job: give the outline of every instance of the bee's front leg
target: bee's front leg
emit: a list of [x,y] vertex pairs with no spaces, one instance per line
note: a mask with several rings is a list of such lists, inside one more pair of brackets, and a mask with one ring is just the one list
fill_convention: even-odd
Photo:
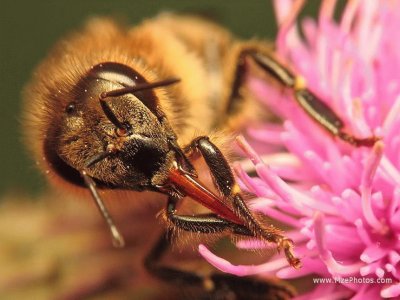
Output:
[[254,216],[247,206],[240,193],[240,189],[236,181],[229,165],[222,153],[208,138],[203,136],[195,139],[185,150],[185,151],[189,157],[196,151],[200,152],[209,168],[215,185],[225,198],[231,202],[232,208],[244,223],[246,228],[250,230],[253,236],[269,242],[277,244],[278,250],[282,249],[283,250],[290,265],[298,269],[301,265],[300,260],[294,255],[292,241],[283,235],[281,231],[272,226],[265,227]]
[[177,204],[184,195],[177,193],[170,193],[164,217],[168,220],[169,229],[163,234],[145,259],[145,265],[149,272],[159,279],[169,282],[178,284],[183,291],[185,288],[196,289],[196,298],[208,299],[288,299],[294,296],[294,290],[283,282],[274,280],[258,279],[254,277],[237,277],[231,274],[213,273],[207,275],[180,269],[173,266],[168,266],[161,262],[163,255],[168,251],[171,242],[169,238],[174,230],[178,229],[191,232],[207,234],[229,233],[238,235],[253,236],[259,236],[254,232],[258,230],[275,242],[279,239],[283,241],[285,237],[261,230],[257,223],[249,226],[246,218],[253,218],[239,194],[239,189],[229,166],[223,155],[215,145],[211,143],[207,137],[199,137],[185,150],[189,156],[196,151],[200,151],[210,169],[216,185],[223,195],[232,202],[232,206],[238,215],[247,214],[242,225],[214,214],[182,215],[177,214]]

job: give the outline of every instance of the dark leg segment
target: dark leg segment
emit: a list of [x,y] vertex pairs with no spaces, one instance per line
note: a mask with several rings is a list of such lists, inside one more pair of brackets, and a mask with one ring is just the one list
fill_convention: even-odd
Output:
[[238,102],[242,100],[242,96],[240,94],[240,88],[242,85],[244,81],[245,73],[246,69],[245,60],[245,56],[244,54],[240,54],[238,58],[236,67],[235,74],[231,89],[231,93],[229,97],[226,109],[226,113],[229,115],[235,113],[236,107]]
[[228,196],[232,194],[232,189],[235,185],[235,180],[232,172],[226,160],[221,152],[214,144],[210,142],[209,138],[205,136],[201,136],[193,140],[190,145],[185,148],[185,153],[189,156],[193,155],[194,152],[199,151],[204,158],[209,168],[214,180],[216,186],[219,190],[224,196]]
[[281,232],[273,226],[265,227],[255,218],[248,208],[240,194],[240,189],[236,183],[232,172],[228,163],[219,149],[206,137],[197,137],[186,149],[189,155],[195,151],[200,151],[209,168],[215,184],[216,186],[222,194],[224,196],[231,201],[233,210],[238,217],[242,219],[247,228],[251,231],[252,235],[267,241],[275,243],[278,245],[278,250],[283,249],[288,260],[291,265],[296,268],[299,268],[301,264],[300,260],[294,256],[292,241],[283,236]]
[[219,217],[214,214],[203,214],[192,216],[184,215],[180,215],[176,214],[176,206],[179,199],[171,196],[168,201],[166,214],[168,221],[178,228],[186,231],[209,234],[222,232],[227,231],[231,231],[232,233],[237,234],[249,236],[253,235],[251,231],[245,227],[241,225],[226,220]]
[[355,146],[372,146],[377,141],[377,137],[372,137],[361,139],[353,136],[342,131],[344,126],[343,122],[335,112],[308,89],[307,89],[304,81],[300,76],[296,76],[286,68],[279,63],[272,57],[268,55],[255,52],[245,52],[250,55],[259,66],[279,82],[286,87],[291,88],[294,92],[295,99],[308,115],[334,136],[337,136],[343,140]]
[[294,96],[296,100],[306,113],[326,130],[333,135],[338,137],[344,141],[355,146],[372,146],[378,139],[377,137],[359,138],[353,136],[343,131],[344,126],[343,122],[337,114],[306,87],[305,80],[300,76],[295,75],[271,56],[265,53],[247,50],[243,52],[243,55],[247,55],[251,57],[259,67],[276,80],[282,85],[293,90]]

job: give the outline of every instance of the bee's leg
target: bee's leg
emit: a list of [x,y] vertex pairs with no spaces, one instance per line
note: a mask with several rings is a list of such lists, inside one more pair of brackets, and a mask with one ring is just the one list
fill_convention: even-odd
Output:
[[283,249],[287,259],[292,267],[299,268],[301,264],[300,260],[294,256],[292,241],[284,236],[279,230],[272,226],[264,227],[254,216],[248,208],[240,194],[240,189],[235,180],[234,176],[228,163],[220,150],[205,136],[194,139],[189,146],[185,148],[185,152],[190,156],[196,151],[200,152],[208,166],[216,186],[222,194],[224,196],[232,201],[232,207],[237,215],[243,220],[247,228],[251,231],[253,236],[258,237],[267,241],[272,242],[278,245],[278,250]]
[[168,200],[167,208],[166,213],[166,217],[170,223],[172,225],[179,229],[192,232],[207,234],[219,233],[228,231],[234,234],[249,236],[253,236],[253,233],[246,227],[242,225],[234,223],[225,219],[221,218],[214,214],[183,215],[177,215],[176,210],[177,202],[179,198],[171,196]]
[[[173,282],[179,284],[182,289],[185,286],[200,289],[196,295],[200,299],[199,292],[203,299],[224,299],[230,297],[234,297],[231,299],[288,299],[293,297],[294,293],[293,289],[283,282],[262,280],[252,277],[243,277],[239,278],[229,274],[213,273],[208,275],[204,275],[194,272],[182,270],[175,267],[163,265],[160,261],[170,247],[171,229],[163,234],[145,259],[145,265],[149,272],[158,278],[168,282]],[[214,233],[232,229],[232,224],[213,215],[181,216],[176,214],[176,203],[179,199],[171,196],[168,203],[167,214],[171,226],[188,231],[207,233]],[[252,234],[246,228],[242,228],[243,232],[236,232],[240,234]],[[236,225],[238,228],[242,225]]]
[[[336,113],[312,92],[307,88],[305,80],[303,77],[294,74],[280,63],[272,56],[264,52],[262,53],[256,50],[244,50],[241,55],[243,57],[250,56],[257,65],[281,85],[292,90],[294,95],[294,97],[304,111],[316,122],[327,131],[333,135],[338,137],[344,141],[355,146],[372,146],[378,139],[377,137],[373,136],[365,138],[358,138],[344,131],[344,123]],[[238,72],[242,73],[241,69],[238,67]],[[239,64],[243,64],[243,59],[239,62]],[[234,90],[239,88],[234,86]],[[241,76],[239,73],[237,76]]]

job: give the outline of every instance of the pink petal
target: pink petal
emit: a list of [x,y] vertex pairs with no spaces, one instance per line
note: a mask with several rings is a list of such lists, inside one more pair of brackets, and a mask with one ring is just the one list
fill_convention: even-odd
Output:
[[362,181],[360,189],[362,194],[362,206],[365,218],[370,226],[371,226],[378,232],[385,234],[388,229],[385,225],[380,222],[376,217],[373,210],[371,202],[371,191],[372,181],[382,157],[383,153],[383,142],[377,142],[374,146],[370,155],[368,158],[363,174]]
[[327,250],[325,244],[323,214],[321,213],[316,213],[314,217],[314,224],[315,238],[317,245],[318,250],[321,258],[327,266],[329,271],[333,274],[339,274],[350,275],[358,273],[359,269],[363,266],[363,263],[357,262],[353,264],[345,265],[339,264],[333,257],[331,251]]
[[391,285],[382,289],[380,295],[381,297],[386,298],[392,298],[400,296],[400,283],[396,283],[396,284]]
[[360,257],[361,260],[367,263],[371,263],[375,261],[379,260],[385,256],[388,255],[389,249],[387,249],[381,246],[380,243],[376,243],[367,247],[363,252]]
[[237,276],[245,276],[263,273],[269,273],[273,272],[282,267],[288,265],[287,259],[283,258],[279,259],[266,263],[259,265],[239,265],[235,266],[228,261],[217,256],[207,249],[204,245],[200,244],[198,250],[199,252],[208,262],[221,271],[236,275]]

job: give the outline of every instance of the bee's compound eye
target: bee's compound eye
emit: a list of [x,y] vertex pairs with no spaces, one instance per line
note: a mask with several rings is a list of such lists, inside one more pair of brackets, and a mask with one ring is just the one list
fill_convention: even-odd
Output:
[[76,110],[76,106],[75,102],[71,102],[66,106],[65,111],[68,114],[73,114]]

